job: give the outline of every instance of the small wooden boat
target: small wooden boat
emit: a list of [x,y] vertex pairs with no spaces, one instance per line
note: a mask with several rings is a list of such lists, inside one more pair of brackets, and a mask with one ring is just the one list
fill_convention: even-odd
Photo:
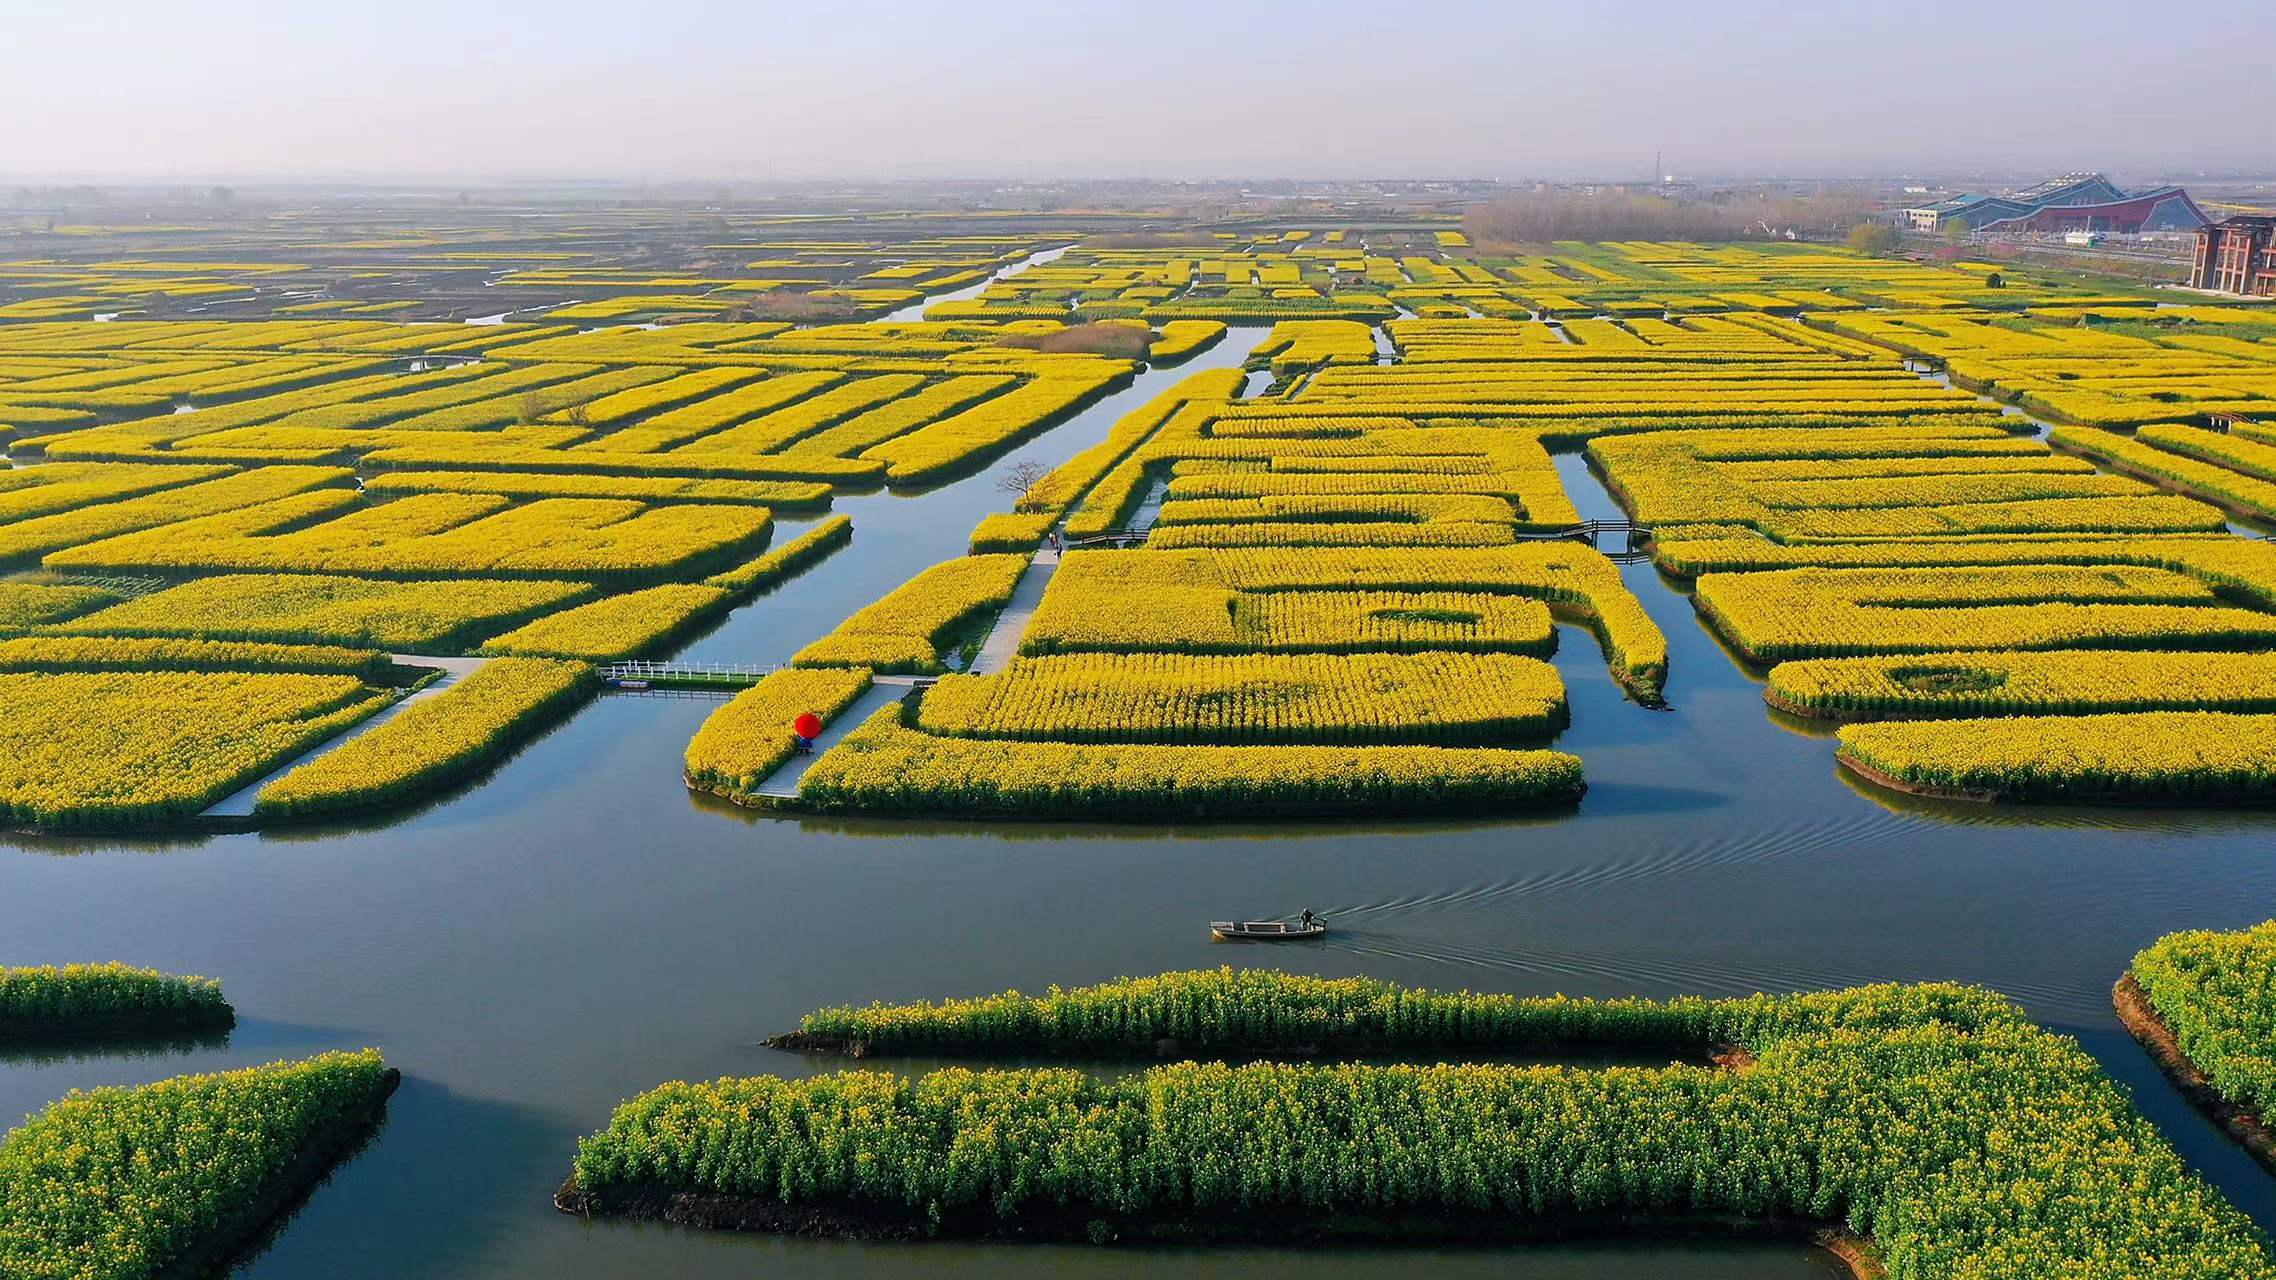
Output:
[[1210,930],[1214,938],[1225,940],[1284,941],[1318,938],[1327,932],[1325,924],[1316,920],[1308,925],[1296,922],[1267,920],[1263,921],[1214,921],[1210,923]]

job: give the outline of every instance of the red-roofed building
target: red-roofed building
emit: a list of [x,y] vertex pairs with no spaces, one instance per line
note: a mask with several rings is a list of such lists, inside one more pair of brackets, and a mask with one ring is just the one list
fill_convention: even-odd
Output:
[[2127,193],[2098,173],[2066,174],[2004,196],[1967,194],[1897,212],[1898,221],[1914,230],[1935,232],[1954,222],[1973,232],[2095,232],[2133,234],[2154,231],[2192,231],[2211,222],[2183,188],[2173,185]]

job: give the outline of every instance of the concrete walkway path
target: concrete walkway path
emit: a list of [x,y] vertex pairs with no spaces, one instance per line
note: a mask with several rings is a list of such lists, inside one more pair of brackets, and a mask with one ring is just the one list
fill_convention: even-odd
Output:
[[1017,654],[1022,637],[1062,557],[1060,553],[1047,547],[1037,553],[1024,571],[1006,605],[980,647],[967,671],[972,674],[992,674],[1002,671]]
[[[794,799],[808,770],[825,753],[886,706],[907,696],[926,677],[876,676],[872,684],[854,703],[828,721],[809,754],[792,756],[752,791],[755,795],[780,799]],[[1015,585],[1014,591],[981,645],[968,671],[974,675],[1000,672],[1018,652],[1019,643],[1061,559],[1061,553],[1045,548],[1034,556]]]
[[259,790],[307,760],[343,744],[400,715],[410,705],[431,698],[495,659],[484,657],[444,657],[420,655],[390,654],[388,659],[397,665],[440,669],[444,675],[362,721],[345,732],[296,755],[203,811],[203,817],[246,817],[252,815]]
[[824,728],[809,754],[792,756],[753,791],[758,795],[783,799],[795,797],[805,774],[822,755],[884,707],[908,695],[914,685],[912,678],[882,677],[843,711],[834,716]]

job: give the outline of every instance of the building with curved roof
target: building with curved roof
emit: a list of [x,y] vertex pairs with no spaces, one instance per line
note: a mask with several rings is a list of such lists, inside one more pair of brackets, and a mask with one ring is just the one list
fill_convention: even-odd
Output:
[[1897,220],[1912,230],[1938,232],[1956,223],[1972,232],[2109,232],[2133,234],[2149,231],[2194,231],[2212,222],[2182,187],[2170,185],[2128,193],[2099,173],[2071,173],[2003,195],[1969,193],[1898,211]]

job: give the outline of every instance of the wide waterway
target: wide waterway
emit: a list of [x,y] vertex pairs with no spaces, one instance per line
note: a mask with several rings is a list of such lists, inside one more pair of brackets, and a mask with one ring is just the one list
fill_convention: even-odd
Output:
[[[112,959],[223,978],[243,1021],[228,1038],[140,1054],[56,1051],[0,1056],[0,1118],[32,1112],[71,1089],[376,1045],[407,1075],[383,1128],[240,1274],[261,1279],[792,1276],[1241,1276],[1299,1260],[1274,1250],[850,1244],[577,1222],[549,1205],[575,1146],[622,1099],[667,1079],[827,1070],[836,1064],[758,1047],[817,1004],[948,996],[1228,963],[1519,993],[1723,995],[1945,978],[1997,987],[2096,1055],[2198,1168],[2265,1226],[2276,1226],[2276,1184],[2169,1089],[2111,1015],[2107,991],[2134,951],[2170,929],[2253,924],[2276,902],[2276,814],[1997,809],[1892,801],[1844,782],[1825,739],[1780,727],[1674,586],[1643,564],[1626,576],[1672,641],[1668,711],[1624,701],[1586,634],[1565,628],[1556,662],[1569,685],[1575,723],[1559,744],[1584,758],[1591,789],[1575,814],[1507,821],[1162,827],[965,824],[772,818],[689,796],[678,778],[681,749],[716,699],[665,695],[606,696],[470,789],[371,824],[180,840],[16,839],[0,849],[0,964]],[[1255,334],[1240,332],[1184,368],[1155,373],[968,480],[922,495],[840,499],[857,524],[854,545],[689,646],[691,659],[775,662],[925,564],[956,554],[978,517],[1007,503],[994,480],[1022,458],[1053,463],[1101,437],[1115,417],[1193,369],[1237,363]],[[1418,1266],[1440,1275],[1561,1280],[1824,1280],[1841,1268],[1802,1245],[1674,1242],[1516,1249],[1340,1250],[1300,1255],[1307,1274],[1356,1278]],[[1306,907],[1329,914],[1331,939],[1302,949],[1211,945],[1205,920]],[[1618,514],[1575,457],[1561,468],[1584,517]]]

